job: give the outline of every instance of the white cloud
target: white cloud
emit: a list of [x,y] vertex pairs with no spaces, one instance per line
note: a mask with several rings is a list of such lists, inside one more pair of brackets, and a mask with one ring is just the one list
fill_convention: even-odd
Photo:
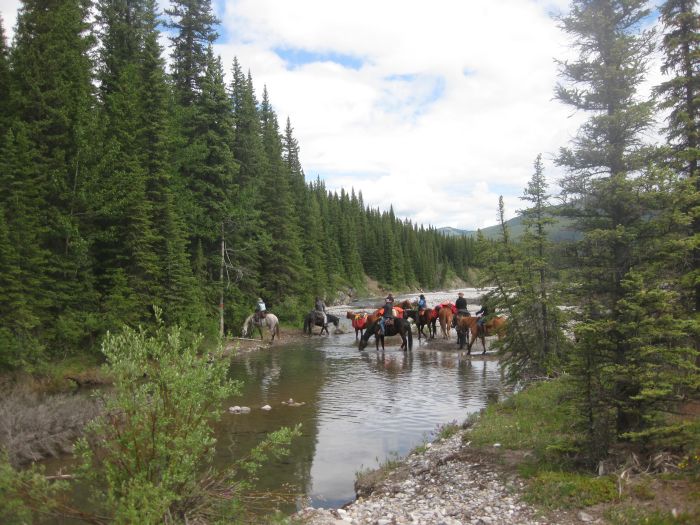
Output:
[[[557,74],[554,58],[568,55],[565,38],[550,15],[552,10],[565,8],[567,3],[529,0],[475,1],[394,1],[358,0],[351,2],[260,0],[227,0],[223,17],[226,40],[216,47],[228,63],[236,55],[243,66],[251,69],[258,93],[265,84],[281,120],[290,115],[301,149],[302,164],[311,179],[320,174],[330,189],[361,189],[366,204],[386,210],[392,203],[397,214],[421,223],[470,229],[495,223],[498,195],[505,194],[509,217],[521,206],[518,199],[532,172],[532,163],[538,153],[552,153],[568,141],[581,119],[569,117],[571,111],[552,100]],[[279,48],[300,49],[320,55],[333,54],[360,58],[362,66],[356,69],[325,61],[291,68],[272,51]],[[554,169],[545,163],[547,177],[555,177]],[[375,174],[371,177],[354,177],[347,174]]]

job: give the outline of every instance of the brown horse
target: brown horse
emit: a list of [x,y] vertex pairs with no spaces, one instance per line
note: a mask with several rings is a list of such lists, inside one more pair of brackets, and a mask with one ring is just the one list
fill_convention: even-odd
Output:
[[[418,339],[421,340],[421,335],[427,339],[433,339],[436,332],[437,312],[431,308],[426,308],[421,310],[414,309],[410,310],[405,310],[405,316],[414,320],[418,329]],[[428,328],[428,336],[423,332],[423,328],[427,326]]]
[[396,305],[395,304],[395,308],[398,307],[402,309],[403,310],[409,310],[415,307],[414,306],[407,298],[406,300],[402,301]]
[[346,318],[351,319],[351,323],[356,333],[356,340],[358,340],[358,335],[361,337],[368,322],[369,313],[363,312],[358,312],[348,311],[346,314]]
[[453,316],[453,312],[451,308],[447,307],[441,307],[438,312],[438,317],[440,324],[442,335],[444,339],[449,339]]
[[471,354],[471,348],[478,337],[481,341],[483,350],[482,355],[486,353],[485,336],[497,335],[500,340],[505,334],[507,320],[503,317],[497,316],[490,319],[481,326],[477,322],[479,318],[471,316],[463,316],[460,320],[457,327],[458,333],[458,343],[460,340],[460,329],[464,335],[464,339],[460,344],[460,349],[463,348],[463,342],[467,340],[468,334],[471,331],[471,338],[468,342],[468,354]]

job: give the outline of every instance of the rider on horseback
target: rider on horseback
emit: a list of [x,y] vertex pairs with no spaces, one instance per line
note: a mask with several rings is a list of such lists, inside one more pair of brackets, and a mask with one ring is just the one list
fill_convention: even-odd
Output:
[[453,319],[453,328],[456,327],[458,321],[460,317],[465,316],[463,315],[469,316],[470,314],[467,308],[467,302],[465,298],[463,292],[458,292],[458,298],[455,302],[455,307],[457,312]]
[[327,321],[326,306],[324,302],[321,298],[317,296],[315,302],[315,310],[316,316],[322,318],[323,327],[327,329]]
[[477,321],[477,326],[480,331],[484,330],[484,326],[487,320],[487,316],[489,315],[489,308],[486,301],[484,296],[482,299],[482,305],[479,311],[476,312],[475,315],[480,318]]
[[255,310],[255,319],[258,321],[265,317],[266,313],[266,306],[262,298],[258,298]]
[[393,296],[390,292],[386,299],[385,304],[383,308],[383,312],[382,316],[379,321],[380,327],[380,331],[381,335],[385,335],[385,326],[388,319],[390,324],[394,317],[393,312],[394,300]]
[[423,311],[427,306],[427,302],[424,295],[421,292],[417,305],[419,313]]

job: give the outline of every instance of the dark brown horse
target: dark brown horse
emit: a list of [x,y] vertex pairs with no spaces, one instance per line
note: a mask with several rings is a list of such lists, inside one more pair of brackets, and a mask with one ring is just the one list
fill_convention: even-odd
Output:
[[326,314],[327,325],[323,325],[323,318],[321,314],[314,310],[311,310],[304,319],[303,331],[309,335],[312,335],[312,330],[314,326],[319,326],[322,328],[318,335],[322,335],[324,331],[329,335],[328,326],[329,323],[334,325],[337,329],[339,325],[339,318],[332,314]]
[[346,318],[351,319],[351,323],[356,333],[356,340],[358,340],[358,335],[362,336],[365,328],[368,322],[369,313],[363,312],[358,312],[348,311],[346,314]]
[[402,343],[400,349],[404,351],[412,350],[412,334],[411,327],[408,321],[401,318],[392,318],[385,321],[385,334],[381,334],[381,327],[379,322],[368,324],[362,337],[359,342],[359,351],[365,350],[369,339],[373,334],[375,337],[377,352],[379,349],[379,344],[381,341],[382,351],[385,350],[384,337],[398,335],[402,338]]

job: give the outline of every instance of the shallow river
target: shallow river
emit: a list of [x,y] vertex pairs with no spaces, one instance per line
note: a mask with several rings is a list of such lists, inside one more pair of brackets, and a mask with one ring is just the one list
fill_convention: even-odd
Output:
[[[225,414],[217,428],[219,443],[217,462],[225,463],[242,454],[267,433],[280,427],[302,424],[303,437],[294,440],[292,456],[267,466],[260,476],[259,489],[278,491],[285,485],[301,496],[293,503],[280,508],[289,513],[299,506],[336,507],[354,499],[353,485],[357,471],[373,467],[397,455],[403,455],[433,437],[439,425],[454,421],[461,423],[470,415],[503,395],[498,363],[457,353],[422,350],[415,337],[413,351],[406,354],[398,350],[399,338],[388,338],[386,353],[378,354],[370,344],[370,351],[359,352],[348,319],[342,322],[347,333],[311,337],[307,343],[270,347],[270,349],[234,357],[230,375],[245,382],[241,396],[230,400],[228,404],[252,407],[249,414]],[[289,406],[282,403],[290,398],[303,406]],[[273,408],[269,411],[260,410],[266,403]]]

